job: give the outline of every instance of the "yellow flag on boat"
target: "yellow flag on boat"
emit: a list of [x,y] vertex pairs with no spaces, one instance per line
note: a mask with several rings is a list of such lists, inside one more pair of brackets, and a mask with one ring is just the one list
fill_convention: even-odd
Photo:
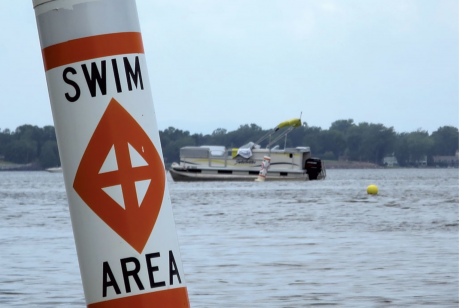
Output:
[[275,127],[275,131],[276,131],[281,128],[286,127],[292,126],[293,127],[297,127],[301,126],[301,119],[297,118],[293,118],[295,119],[292,119],[282,122]]

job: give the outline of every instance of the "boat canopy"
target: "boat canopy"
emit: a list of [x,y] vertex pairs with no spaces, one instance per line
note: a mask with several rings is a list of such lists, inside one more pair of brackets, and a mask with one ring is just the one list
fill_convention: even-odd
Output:
[[273,133],[277,132],[280,128],[288,127],[288,128],[283,134],[273,141],[268,144],[270,145],[267,145],[267,148],[273,144],[273,143],[289,133],[289,132],[298,127],[301,126],[301,119],[299,118],[294,118],[286,121],[284,121],[279,124],[274,128],[268,132],[258,140],[257,139],[256,144],[259,144],[264,140],[270,137]]
[[276,131],[280,129],[280,128],[287,127],[291,126],[295,128],[301,126],[301,119],[299,118],[295,118],[293,119],[289,119],[291,120],[284,121],[277,125],[274,130]]

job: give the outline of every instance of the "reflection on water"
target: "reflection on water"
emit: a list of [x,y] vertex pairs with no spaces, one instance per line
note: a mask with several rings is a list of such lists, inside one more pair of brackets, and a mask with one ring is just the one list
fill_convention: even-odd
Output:
[[[457,169],[402,169],[398,170],[329,170],[327,181],[287,183],[266,182],[262,183],[169,183],[184,268],[192,307],[394,307],[458,307],[458,234],[459,178]],[[42,172],[0,172],[0,307],[84,307],[84,299],[62,175]],[[379,186],[379,195],[366,195],[366,187],[371,184]]]

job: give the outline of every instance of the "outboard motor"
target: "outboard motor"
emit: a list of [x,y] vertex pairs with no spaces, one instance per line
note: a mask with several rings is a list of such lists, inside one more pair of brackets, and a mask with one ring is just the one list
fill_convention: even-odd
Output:
[[322,164],[321,159],[317,158],[308,158],[305,163],[305,168],[307,171],[308,176],[309,174],[309,179],[312,180],[316,180],[318,179],[318,175],[321,174],[323,168]]

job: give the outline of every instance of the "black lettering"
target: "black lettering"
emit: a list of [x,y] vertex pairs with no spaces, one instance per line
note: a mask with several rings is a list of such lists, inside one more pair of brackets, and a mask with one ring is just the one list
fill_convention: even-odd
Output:
[[119,93],[123,92],[122,91],[119,75],[117,63],[116,59],[112,59],[111,62],[112,62],[112,66],[114,74],[115,81],[118,94]]
[[78,73],[76,71],[75,69],[71,67],[68,67],[64,69],[63,74],[63,78],[64,82],[72,86],[75,90],[75,94],[73,97],[66,93],[65,94],[66,99],[70,102],[74,102],[78,100],[80,96],[80,89],[78,85],[75,81],[71,80],[67,77],[67,74],[70,73],[74,75]]
[[[117,283],[109,265],[108,262],[104,262],[103,265],[103,297],[107,297],[107,288],[109,287],[113,287],[115,291],[116,294],[120,294],[121,292],[119,287]],[[107,277],[108,278],[110,279],[108,281]]]
[[179,273],[172,251],[170,249],[169,253],[169,257],[170,281],[170,285],[173,285],[173,276],[176,275],[179,282],[180,283],[181,283],[181,279]]
[[[144,290],[144,288],[138,275],[138,273],[140,269],[140,263],[137,259],[133,257],[128,257],[130,258],[125,258],[120,260],[125,286],[126,292],[130,294],[131,290],[129,279],[129,275],[133,277],[139,289],[140,290]],[[127,267],[127,263],[134,263],[135,267],[133,270],[128,271]]]
[[86,64],[83,64],[82,67],[87,84],[92,97],[95,97],[97,92],[96,91],[96,82],[102,94],[102,95],[106,95],[107,90],[106,75],[106,61],[104,60],[102,61],[101,62],[101,67],[102,75],[99,71],[95,62],[91,62],[91,77],[86,66]]
[[123,58],[125,68],[126,78],[128,83],[128,87],[129,91],[133,91],[132,90],[131,78],[133,80],[136,87],[137,88],[138,87],[137,83],[139,77],[139,79],[141,90],[143,90],[143,84],[141,72],[139,63],[139,59],[137,55],[135,58],[135,68],[134,73],[127,57]]
[[160,254],[161,253],[158,252],[154,253],[146,254],[146,262],[148,270],[149,277],[150,283],[150,287],[153,288],[162,287],[166,285],[164,281],[160,282],[155,282],[153,272],[158,271],[158,266],[152,266],[151,263],[151,259],[160,257]]

